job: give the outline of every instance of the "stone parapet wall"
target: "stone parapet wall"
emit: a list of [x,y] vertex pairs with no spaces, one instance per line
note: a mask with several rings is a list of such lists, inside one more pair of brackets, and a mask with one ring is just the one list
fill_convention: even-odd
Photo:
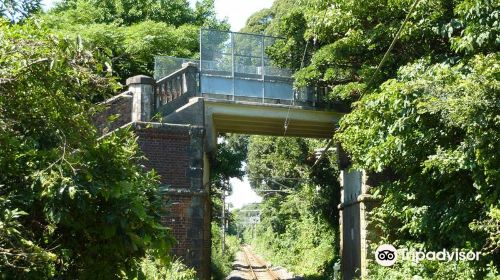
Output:
[[[108,100],[101,104],[105,108],[101,111],[93,116],[93,122],[97,129],[99,135],[103,135],[127,124],[131,122],[131,118],[133,98],[132,93],[127,91]],[[111,116],[115,118],[114,121],[110,121]]]

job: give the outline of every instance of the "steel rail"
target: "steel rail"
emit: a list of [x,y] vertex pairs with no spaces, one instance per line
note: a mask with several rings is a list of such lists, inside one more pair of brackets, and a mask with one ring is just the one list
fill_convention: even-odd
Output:
[[[258,257],[252,252],[253,260],[254,260],[259,264],[257,265],[262,266],[266,268],[266,270],[265,272],[269,275],[270,275],[273,280],[281,280],[281,278],[277,276],[275,272],[269,268],[269,267],[263,260]],[[244,248],[245,259],[249,265],[250,270],[253,276],[252,275],[253,278],[251,279],[257,280],[259,279],[256,274],[252,267],[252,266],[249,260],[248,253],[246,248]]]
[[252,280],[258,280],[257,276],[254,270],[253,269],[253,268],[248,256],[247,249],[245,248],[243,248],[244,255],[247,263],[249,267],[250,271],[252,275]]
[[254,254],[254,258],[260,265],[265,266],[266,270],[266,271],[273,279],[274,280],[281,280],[281,278],[277,276],[275,272],[269,268],[269,266],[261,259],[255,255]]

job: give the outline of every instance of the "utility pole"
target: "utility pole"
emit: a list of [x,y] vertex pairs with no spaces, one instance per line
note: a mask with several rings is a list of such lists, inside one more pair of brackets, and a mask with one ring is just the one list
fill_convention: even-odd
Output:
[[225,224],[226,226],[225,219],[225,191],[223,191],[222,194],[222,203],[223,201],[222,208],[221,222],[222,226],[221,242],[221,246],[222,254],[224,254],[225,248]]

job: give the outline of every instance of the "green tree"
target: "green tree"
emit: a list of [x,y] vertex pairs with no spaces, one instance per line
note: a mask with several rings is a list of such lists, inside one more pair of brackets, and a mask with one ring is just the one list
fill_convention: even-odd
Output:
[[444,248],[463,248],[482,252],[481,262],[475,263],[478,272],[473,273],[477,279],[484,276],[488,262],[493,261],[498,265],[498,257],[500,220],[498,215],[500,194],[499,151],[500,135],[498,118],[500,93],[499,54],[479,55],[466,63],[453,66],[445,64],[429,64],[424,60],[402,68],[398,77],[387,81],[375,92],[359,101],[352,113],[345,117],[338,139],[342,142],[359,168],[375,172],[389,169],[392,174],[391,179],[381,185],[376,192],[382,198],[383,204],[377,211],[377,216],[384,221],[380,225],[388,240],[420,246],[432,250],[440,250]]
[[[260,221],[255,228],[247,224],[244,236],[246,242],[250,242],[262,253],[274,263],[280,264],[297,273],[311,277],[323,279],[331,274],[331,268],[338,257],[336,253],[338,249],[338,209],[340,190],[338,183],[335,179],[337,174],[336,157],[329,153],[322,161],[316,163],[315,150],[324,146],[326,141],[298,138],[251,136],[249,140],[247,170],[252,186],[257,192],[264,196],[263,201],[260,205]],[[274,193],[264,192],[271,189],[281,191]],[[244,219],[243,213],[239,213],[239,220]]]
[[[187,0],[159,0],[161,1],[145,0],[134,1],[126,0],[65,0],[57,4],[55,11],[60,12],[67,11],[71,13],[75,16],[80,12],[92,16],[96,23],[114,23],[120,25],[130,25],[149,20],[159,22],[163,22],[170,25],[179,26],[191,21],[195,21],[195,15],[194,11],[190,9],[189,4]],[[87,10],[90,6],[93,9]]]
[[244,174],[243,163],[246,159],[247,154],[248,136],[233,134],[219,135],[218,142],[217,152],[211,166],[211,176],[210,194],[212,205],[212,223],[211,227],[212,237],[212,252],[211,256],[212,276],[216,279],[222,279],[230,273],[236,252],[239,250],[239,239],[233,235],[234,217],[227,207],[225,209],[225,221],[228,225],[224,241],[225,247],[225,251],[221,249],[222,237],[222,218],[223,204],[222,195],[231,192],[231,187],[229,181],[232,177],[242,179]]
[[227,135],[220,136],[218,141],[217,152],[211,174],[211,180],[217,189],[224,189],[228,191],[229,178],[235,178],[242,179],[245,172],[243,168],[243,164],[246,160],[247,156],[248,136],[235,134],[225,134]]
[[63,1],[47,13],[39,17],[51,28],[54,33],[71,38],[81,37],[85,46],[98,49],[110,57],[110,68],[114,75],[119,77],[119,81],[123,83],[129,77],[140,74],[153,75],[154,57],[162,55],[189,58],[197,58],[199,50],[199,28],[204,27],[208,28],[229,29],[228,23],[216,19],[212,0],[204,0],[197,3],[193,10],[186,0],[164,1],[123,1],[113,0],[107,1],[79,0],[77,1]]
[[289,181],[279,178],[304,178],[308,175],[309,169],[303,164],[307,161],[312,162],[309,152],[306,140],[299,138],[269,137],[251,136],[248,149],[248,164],[247,168],[250,181],[257,190],[266,189],[287,190],[291,190],[295,189],[295,184],[288,186]]
[[[226,134],[219,137],[217,152],[215,156],[214,161],[211,167],[211,184],[212,220],[217,225],[222,226],[221,222],[222,206],[222,195],[229,194],[231,193],[230,179],[235,178],[242,180],[245,173],[243,168],[243,164],[246,160],[247,154],[248,136],[233,134]],[[226,209],[227,218],[230,217],[228,209]]]
[[0,16],[5,18],[12,22],[17,22],[24,19],[37,12],[41,11],[41,0],[3,0],[0,3]]
[[157,176],[152,172],[145,172],[140,166],[141,159],[136,140],[130,131],[119,131],[107,137],[98,139],[90,117],[98,110],[91,101],[103,99],[113,93],[117,85],[105,70],[106,56],[98,51],[84,48],[80,40],[69,40],[51,35],[48,29],[28,19],[21,25],[0,21],[0,238],[0,274],[2,278],[27,279],[67,278],[91,279],[130,278],[141,274],[140,261],[148,253],[164,264],[168,264],[168,252],[173,240],[169,232],[160,225],[159,215],[163,212],[159,194]]
[[[336,138],[351,156],[355,166],[373,172],[383,172],[387,179],[373,191],[382,198],[382,206],[375,210],[385,242],[427,249],[458,248],[481,250],[484,256],[479,263],[463,264],[453,271],[447,265],[427,263],[408,269],[409,265],[400,267],[404,274],[379,275],[379,279],[393,278],[398,279],[419,275],[431,279],[434,274],[444,278],[462,277],[466,278],[497,277],[498,271],[490,268],[499,265],[499,198],[498,95],[499,7],[498,1],[480,0],[445,1],[420,1],[414,12],[408,15],[408,9],[416,1],[404,0],[391,1],[373,0],[360,2],[351,0],[298,2],[293,7],[289,1],[277,0],[270,11],[263,11],[249,21],[251,28],[287,38],[284,43],[277,44],[268,50],[270,56],[281,66],[300,70],[295,73],[296,86],[319,86],[328,88],[328,100],[346,100],[354,103],[352,110],[341,122],[341,128]],[[377,68],[407,15],[408,21],[383,65]],[[275,12],[279,5],[287,6],[279,14]],[[305,67],[299,67],[304,56]],[[297,49],[301,50],[303,56],[298,57]]]

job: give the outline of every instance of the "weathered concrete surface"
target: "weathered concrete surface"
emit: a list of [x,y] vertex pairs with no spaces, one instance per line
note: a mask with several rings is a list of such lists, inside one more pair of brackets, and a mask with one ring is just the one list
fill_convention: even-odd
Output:
[[174,110],[173,110],[167,115],[162,118],[162,121],[167,123],[184,124],[196,125],[201,126],[205,126],[205,109],[204,102],[203,98],[197,97],[189,99],[185,104],[183,104]]
[[370,194],[370,189],[378,184],[383,176],[375,174],[368,174],[364,171],[350,169],[350,164],[348,159],[339,146],[340,155],[339,160],[341,171],[339,180],[341,187],[341,202],[339,206],[340,214],[339,220],[341,233],[340,236],[341,258],[342,260],[341,267],[343,279],[348,280],[358,277],[362,279],[368,279],[369,273],[368,267],[374,258],[374,253],[370,247],[380,239],[374,226],[373,215],[372,209],[377,206],[379,201]]
[[[241,101],[232,101],[213,99],[205,99],[205,126],[207,130],[208,151],[212,151],[216,149],[216,138],[218,133],[237,133],[259,135],[267,135],[297,137],[320,138],[330,138],[343,113],[328,111],[315,110],[309,107],[277,104],[269,104]],[[287,127],[285,132],[285,123],[286,121]]]
[[143,75],[139,75],[129,78],[128,78],[126,82],[129,90],[133,95],[133,99],[131,120],[132,122],[139,121],[149,121],[152,116],[152,112],[154,108],[154,89],[155,81],[153,78]]
[[[99,135],[102,135],[119,128],[131,122],[131,118],[133,101],[133,94],[129,90],[111,98],[100,104],[100,105],[104,107],[102,111],[95,115],[92,120],[96,127]],[[109,121],[110,117],[114,118],[114,121]]]

